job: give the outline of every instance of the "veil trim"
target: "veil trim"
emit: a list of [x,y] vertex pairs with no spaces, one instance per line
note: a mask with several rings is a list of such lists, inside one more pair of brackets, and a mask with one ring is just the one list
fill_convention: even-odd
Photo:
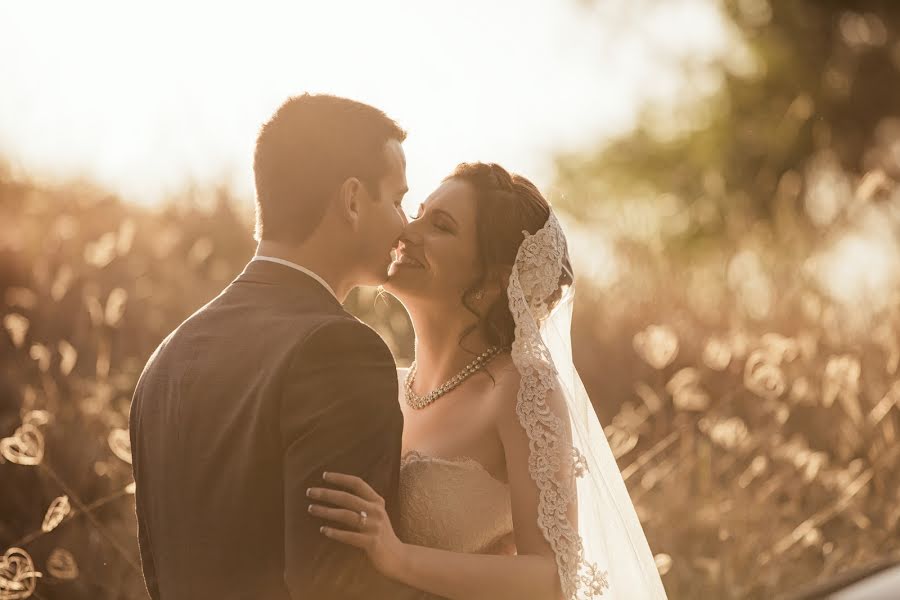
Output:
[[609,586],[608,572],[585,560],[582,539],[567,514],[572,502],[578,500],[575,478],[585,475],[587,463],[576,447],[566,442],[564,434],[567,425],[549,406],[548,399],[558,386],[558,374],[549,351],[541,337],[540,324],[550,313],[549,299],[559,288],[565,255],[566,241],[558,221],[552,211],[544,227],[532,235],[526,231],[510,276],[508,290],[509,306],[515,322],[515,336],[511,351],[512,359],[521,376],[515,411],[529,439],[529,471],[539,491],[538,524],[544,537],[554,552],[563,595],[566,600],[586,600],[600,597]]

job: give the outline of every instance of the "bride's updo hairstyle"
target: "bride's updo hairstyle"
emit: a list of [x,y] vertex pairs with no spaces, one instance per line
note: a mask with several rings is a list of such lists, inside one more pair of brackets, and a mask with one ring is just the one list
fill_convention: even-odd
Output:
[[[464,333],[463,338],[479,328],[489,344],[504,347],[511,346],[515,333],[515,325],[509,306],[507,291],[510,272],[515,262],[519,247],[524,239],[523,230],[533,235],[545,225],[550,215],[550,205],[533,183],[524,177],[511,173],[495,163],[461,163],[445,180],[460,180],[469,184],[474,191],[476,206],[476,234],[480,267],[478,278],[462,295],[463,305],[478,318],[478,322]],[[566,255],[559,288],[546,302],[551,309],[561,298],[563,287],[572,283],[570,261]],[[494,302],[486,308],[479,307],[475,299],[478,291],[494,285],[498,286],[501,291]]]

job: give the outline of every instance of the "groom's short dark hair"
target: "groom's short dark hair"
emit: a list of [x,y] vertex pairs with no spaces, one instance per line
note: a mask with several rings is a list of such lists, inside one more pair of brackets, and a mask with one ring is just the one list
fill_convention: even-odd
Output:
[[379,180],[388,172],[385,157],[385,145],[391,138],[403,142],[407,133],[380,110],[366,104],[337,96],[305,94],[287,99],[263,127],[257,139],[254,158],[254,171],[256,187],[256,238],[289,243],[300,243],[315,230],[324,214],[327,202],[347,178],[358,177],[377,198]]

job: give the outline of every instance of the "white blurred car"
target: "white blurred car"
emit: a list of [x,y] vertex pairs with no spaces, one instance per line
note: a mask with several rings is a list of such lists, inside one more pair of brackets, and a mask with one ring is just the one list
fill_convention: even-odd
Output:
[[900,563],[896,560],[889,560],[841,574],[792,595],[787,596],[785,600],[900,600]]

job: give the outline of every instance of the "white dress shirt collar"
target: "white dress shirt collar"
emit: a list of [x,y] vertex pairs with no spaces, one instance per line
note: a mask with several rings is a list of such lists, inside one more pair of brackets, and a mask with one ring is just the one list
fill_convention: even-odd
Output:
[[333,296],[337,299],[337,297],[331,286],[321,277],[312,271],[296,263],[275,257],[259,255],[255,255],[252,260],[259,260],[272,262],[286,266],[302,272],[318,282]]

